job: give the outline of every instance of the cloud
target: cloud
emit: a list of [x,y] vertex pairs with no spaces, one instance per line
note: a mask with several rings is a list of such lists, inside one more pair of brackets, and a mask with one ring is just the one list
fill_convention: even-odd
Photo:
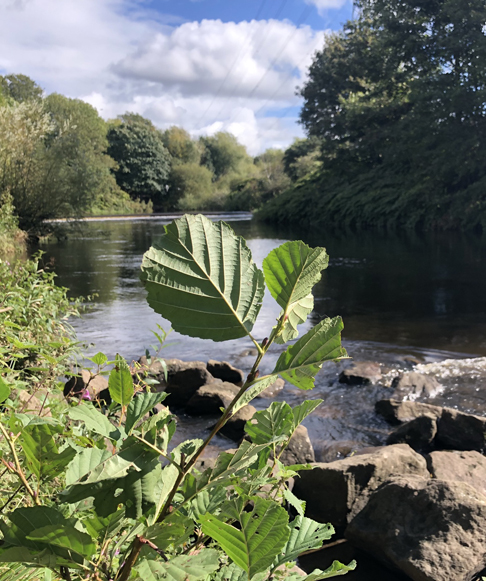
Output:
[[327,10],[331,9],[335,9],[342,8],[346,4],[348,0],[305,0],[305,4],[314,5],[317,9],[320,15],[324,14]]
[[72,97],[81,98],[95,106],[105,118],[112,118],[127,111],[134,111],[150,118],[161,128],[179,124],[195,135],[213,132],[215,127],[231,131],[254,153],[271,146],[286,146],[301,132],[293,116],[278,120],[279,114],[299,104],[294,87],[302,83],[314,52],[322,46],[324,33],[315,31],[308,26],[297,27],[289,21],[267,20],[234,23],[211,19],[200,22],[183,22],[180,18],[147,9],[147,3],[141,0],[11,0],[0,5],[0,73],[23,73],[32,77],[49,92],[59,92]]

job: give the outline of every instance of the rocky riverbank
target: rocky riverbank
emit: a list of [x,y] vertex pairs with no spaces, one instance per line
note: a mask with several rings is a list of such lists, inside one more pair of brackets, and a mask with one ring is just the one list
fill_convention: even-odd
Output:
[[[300,426],[281,460],[288,464],[312,463],[314,470],[302,472],[294,484],[294,494],[307,502],[307,516],[321,522],[331,522],[336,528],[338,543],[364,551],[383,563],[391,573],[380,573],[375,579],[411,579],[415,581],[473,581],[486,568],[486,457],[486,418],[415,400],[431,398],[442,389],[436,377],[413,370],[385,376],[381,366],[374,362],[357,362],[340,371],[338,380],[344,389],[355,389],[380,382],[389,384],[391,397],[376,401],[375,412],[390,424],[390,433],[384,446],[353,450],[344,458],[326,462],[315,462],[315,453],[306,427]],[[234,397],[245,379],[243,371],[226,362],[186,362],[176,359],[149,361],[142,356],[136,373],[150,377],[154,389],[166,391],[169,395],[164,402],[182,418],[192,417],[199,430],[197,418],[206,417],[208,427]],[[106,380],[99,376],[93,379],[86,371],[77,378],[73,378],[66,384],[65,395],[88,394],[91,399],[109,399]],[[227,447],[233,447],[244,437],[244,426],[257,410],[253,405],[248,405],[233,416],[223,431]],[[279,379],[259,396],[266,405],[277,396],[285,398],[285,383]],[[203,462],[209,466],[219,449],[212,447]],[[364,580],[358,568],[348,579]]]

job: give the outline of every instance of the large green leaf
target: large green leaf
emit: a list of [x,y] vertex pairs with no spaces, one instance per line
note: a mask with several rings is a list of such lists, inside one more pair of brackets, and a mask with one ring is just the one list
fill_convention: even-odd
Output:
[[297,326],[305,321],[313,308],[313,297],[311,293],[312,288],[321,279],[321,271],[327,267],[329,258],[324,248],[317,247],[313,249],[301,241],[290,241],[271,251],[269,255],[263,260],[263,267],[266,283],[273,297],[282,308],[285,321],[283,329],[280,336],[276,338],[276,342],[284,343],[297,337],[298,333]]
[[233,415],[234,414],[249,403],[256,397],[262,393],[266,389],[272,385],[277,379],[277,375],[272,375],[268,376],[265,376],[260,379],[257,379],[242,396],[235,405],[232,410]]
[[100,465],[113,456],[113,455],[110,451],[97,448],[87,448],[79,452],[69,465],[66,472],[66,485],[70,485],[75,483],[88,474],[95,468]]
[[118,440],[120,436],[120,432],[108,419],[108,418],[95,408],[93,404],[89,402],[84,402],[70,409],[68,413],[71,419],[83,422],[88,429],[107,438]]
[[117,354],[115,362],[115,366],[110,373],[109,380],[109,391],[113,401],[123,406],[127,406],[131,401],[134,395],[133,378],[128,366],[124,359]]
[[273,402],[268,409],[255,413],[251,419],[246,422],[245,427],[245,431],[250,437],[253,443],[258,444],[265,444],[281,436],[290,437],[294,429],[294,418],[291,407],[285,402]]
[[201,215],[194,216],[186,215],[165,227],[165,235],[144,255],[141,278],[148,292],[147,300],[153,309],[171,322],[174,329],[181,334],[220,341],[243,337],[251,331],[261,307],[264,291],[263,274],[252,261],[251,253],[243,239],[235,235],[231,227],[223,222],[215,223]]
[[290,536],[288,541],[280,554],[272,564],[272,570],[287,562],[297,560],[300,554],[306,551],[313,550],[321,548],[324,540],[329,540],[334,532],[333,527],[329,524],[322,524],[314,521],[299,514],[290,524]]
[[249,579],[254,575],[267,569],[286,544],[290,534],[287,511],[274,502],[257,497],[253,497],[253,509],[249,512],[245,512],[245,503],[239,503],[238,510],[238,528],[225,522],[220,518],[207,514],[201,517],[202,529],[203,533],[216,540],[231,559],[240,567],[246,571]]
[[40,424],[38,425],[30,425],[22,430],[21,439],[21,443],[29,469],[33,472],[38,479],[52,478],[56,477],[63,472],[65,467],[69,464],[76,454],[75,450],[68,446],[60,454],[54,438],[59,431],[57,427],[47,424]]
[[128,406],[125,425],[125,429],[128,434],[130,434],[132,429],[136,424],[140,420],[158,404],[166,398],[168,394],[164,392],[158,393],[141,393],[132,399]]
[[74,552],[89,560],[96,551],[96,546],[89,535],[80,531],[74,527],[64,524],[57,524],[55,525],[47,525],[31,532],[27,537],[27,539],[66,549],[70,552]]
[[169,581],[198,581],[204,579],[219,568],[219,556],[217,551],[213,549],[203,549],[194,555],[180,555],[171,559],[167,562],[150,560],[143,560],[137,565],[136,570],[140,578],[146,581],[156,581],[162,579]]
[[315,376],[325,361],[337,360],[348,356],[341,344],[341,332],[343,328],[342,319],[338,317],[332,319],[324,319],[302,337],[293,345],[289,346],[285,352],[279,357],[273,373],[278,373],[285,379],[299,388],[307,390],[313,388]]
[[11,390],[7,383],[0,377],[0,403],[4,402],[9,396],[11,392]]

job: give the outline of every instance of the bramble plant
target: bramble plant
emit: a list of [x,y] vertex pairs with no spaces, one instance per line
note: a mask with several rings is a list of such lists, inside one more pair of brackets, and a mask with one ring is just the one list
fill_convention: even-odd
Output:
[[[354,561],[347,566],[335,561],[329,569],[304,576],[291,570],[300,554],[319,549],[334,529],[305,517],[305,503],[293,496],[287,481],[308,465],[284,466],[279,458],[298,425],[322,402],[310,399],[292,409],[286,402],[275,402],[265,411],[257,412],[245,428],[247,436],[235,452],[221,452],[213,468],[198,471],[199,461],[206,447],[229,418],[275,381],[278,375],[304,391],[314,387],[314,378],[324,362],[347,357],[340,340],[341,318],[323,320],[297,340],[298,325],[304,322],[313,308],[312,290],[329,260],[324,248],[311,249],[302,242],[287,242],[270,253],[259,270],[245,242],[224,222],[214,223],[200,216],[185,216],[168,225],[158,244],[143,256],[142,279],[148,292],[148,303],[182,334],[220,341],[249,336],[259,353],[245,382],[205,440],[188,440],[171,449],[170,442],[176,428],[176,419],[166,407],[154,414],[154,409],[168,394],[152,392],[134,382],[134,373],[121,356],[111,363],[101,352],[92,358],[97,373],[106,373],[110,362],[109,387],[112,402],[108,408],[81,399],[46,418],[17,412],[5,380],[0,391],[5,410],[0,421],[4,468],[16,481],[16,488],[0,509],[12,511],[1,519],[0,563],[10,565],[18,579],[38,567],[39,579],[106,581],[245,581],[280,579],[316,581],[344,574],[355,567]],[[251,333],[262,303],[265,284],[283,310],[268,337],[259,342]],[[298,340],[282,352],[271,375],[259,376],[260,362],[272,344]],[[289,506],[297,516],[289,521]]]

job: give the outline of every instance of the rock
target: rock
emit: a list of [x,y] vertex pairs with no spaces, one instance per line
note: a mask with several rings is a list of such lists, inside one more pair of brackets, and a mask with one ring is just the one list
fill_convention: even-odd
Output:
[[317,462],[332,462],[339,459],[343,459],[362,447],[362,443],[350,440],[337,441],[329,440],[322,440],[318,441],[314,441],[313,444]]
[[256,398],[273,398],[281,391],[282,391],[285,386],[285,382],[282,378],[278,377],[275,381],[260,394]]
[[441,386],[435,377],[415,372],[407,372],[400,376],[395,378],[392,383],[392,388],[395,388],[395,392],[397,399],[401,399],[404,397],[410,398],[423,397],[433,397],[440,390]]
[[414,581],[471,581],[486,565],[486,555],[484,543],[484,532],[486,525],[486,498],[466,483],[426,479],[415,476],[394,478],[375,491],[362,511],[355,515],[346,530],[345,535],[353,544],[402,571]]
[[453,410],[454,409],[444,408],[440,419],[438,423],[438,432],[436,438],[438,446],[448,449],[461,450],[475,450],[483,452],[486,446],[486,418]]
[[433,448],[433,442],[437,432],[437,418],[426,416],[420,416],[402,425],[389,435],[386,442],[389,445],[403,443],[407,444],[416,451],[424,452],[429,451]]
[[434,451],[428,455],[427,460],[428,468],[433,478],[440,480],[465,482],[473,487],[477,491],[486,496],[486,459],[483,455],[476,451]]
[[307,428],[305,426],[299,425],[295,431],[289,442],[289,444],[280,457],[281,462],[285,465],[300,464],[305,464],[315,462],[315,455],[313,447],[309,437]]
[[170,394],[166,401],[169,407],[173,406],[177,407],[184,406],[201,386],[208,384],[214,381],[213,377],[208,371],[205,364],[200,361],[185,362],[177,359],[165,359],[167,367],[167,386],[165,391]]
[[46,396],[42,397],[42,401],[36,396],[24,390],[18,390],[16,395],[16,399],[20,405],[18,411],[23,413],[39,415],[42,417],[51,416],[50,410],[44,406],[43,402]]
[[381,380],[382,376],[380,366],[380,364],[375,362],[368,362],[364,361],[362,362],[356,362],[349,367],[343,370],[339,376],[339,382],[350,385],[356,385],[376,383]]
[[329,522],[342,531],[346,525],[348,518],[353,516],[365,505],[370,493],[394,475],[411,474],[429,478],[425,459],[405,444],[382,447],[371,453],[358,455],[328,463],[314,463],[314,469],[310,471],[302,471],[296,480],[293,493],[299,498],[307,502],[306,516],[320,522]]
[[397,424],[410,421],[418,417],[424,416],[440,418],[443,408],[423,403],[410,401],[400,401],[392,399],[379,400],[375,405],[375,411],[391,424]]
[[230,404],[239,391],[239,389],[234,383],[224,382],[216,382],[200,387],[189,400],[186,406],[186,413],[194,415],[219,414],[222,407],[225,408]]
[[207,364],[207,369],[212,376],[216,378],[220,379],[225,382],[229,382],[241,387],[245,380],[245,376],[243,371],[235,367],[229,363],[225,361],[221,362],[213,360],[209,360]]
[[238,442],[245,436],[244,427],[247,421],[251,419],[256,412],[256,409],[251,405],[247,405],[241,409],[229,419],[225,425],[220,431],[220,433],[236,442]]
[[63,391],[64,397],[75,397],[79,398],[86,397],[86,399],[96,400],[106,405],[110,404],[112,400],[108,387],[108,381],[105,376],[97,375],[93,375],[87,370],[83,369],[80,375],[72,376],[65,384]]

